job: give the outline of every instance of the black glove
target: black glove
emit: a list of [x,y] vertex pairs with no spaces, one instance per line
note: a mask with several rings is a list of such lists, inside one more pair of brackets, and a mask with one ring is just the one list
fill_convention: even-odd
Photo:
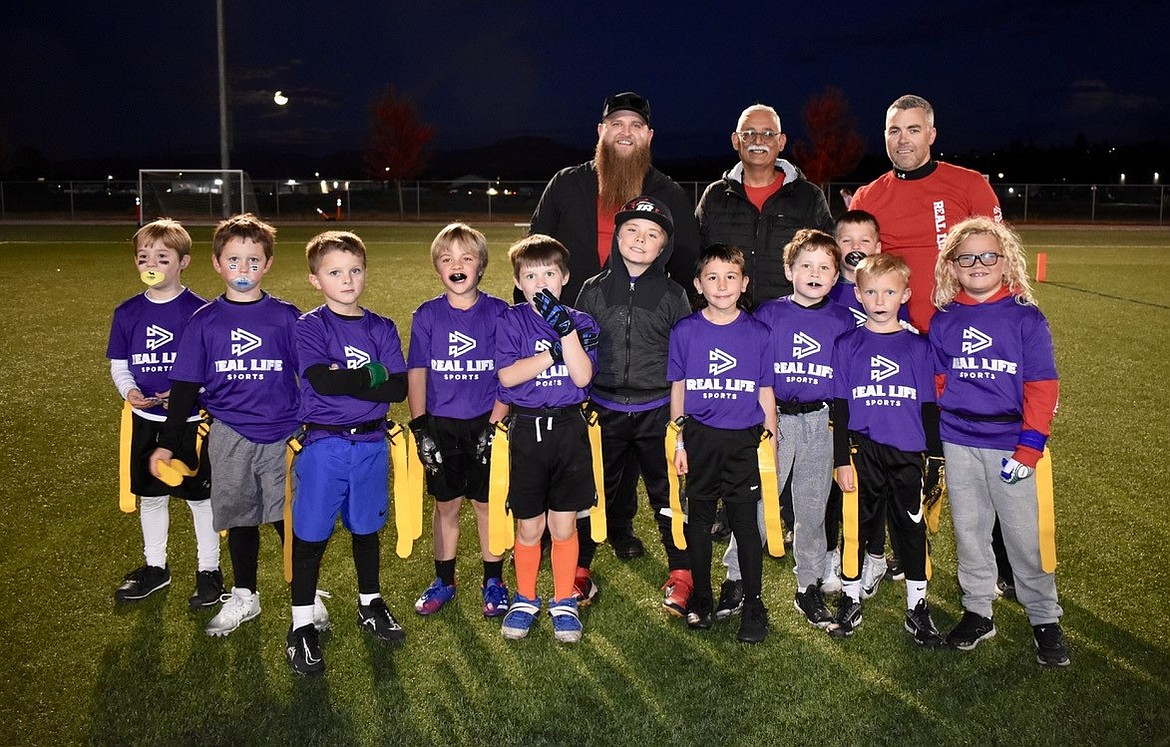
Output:
[[945,460],[941,457],[929,456],[926,461],[926,466],[924,476],[924,505],[927,510],[933,507],[941,498],[946,485],[945,480]]
[[546,288],[534,296],[533,301],[535,307],[538,312],[559,337],[565,337],[573,331],[575,327],[567,308],[553,295]]
[[579,334],[579,338],[583,348],[587,352],[596,349],[598,346],[600,337],[599,333],[586,331],[581,331]]
[[496,430],[496,425],[490,422],[479,435],[476,442],[474,455],[476,460],[485,465],[489,463],[490,459],[490,451]]
[[441,452],[436,442],[429,432],[430,416],[425,413],[410,421],[409,427],[414,435],[419,458],[427,472],[433,475],[438,473],[439,467],[443,461]]

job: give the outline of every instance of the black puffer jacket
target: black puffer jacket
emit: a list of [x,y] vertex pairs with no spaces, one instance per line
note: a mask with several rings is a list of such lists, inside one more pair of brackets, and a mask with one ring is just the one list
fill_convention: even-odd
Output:
[[686,291],[664,273],[673,253],[673,237],[668,238],[662,252],[649,269],[633,283],[619,251],[616,232],[607,269],[586,280],[576,301],[576,308],[588,314],[597,322],[601,331],[593,390],[601,397],[616,404],[642,404],[670,395],[670,384],[666,378],[670,331],[674,323],[691,312]]
[[735,245],[743,251],[747,260],[746,272],[750,278],[749,292],[755,304],[790,294],[793,287],[784,275],[783,250],[799,229],[814,228],[832,233],[835,225],[825,197],[819,188],[806,180],[794,165],[783,159],[777,159],[776,169],[784,172],[785,181],[782,187],[766,201],[762,215],[748,199],[743,184],[743,165],[739,162],[719,180],[707,186],[696,211],[702,247],[717,243]]

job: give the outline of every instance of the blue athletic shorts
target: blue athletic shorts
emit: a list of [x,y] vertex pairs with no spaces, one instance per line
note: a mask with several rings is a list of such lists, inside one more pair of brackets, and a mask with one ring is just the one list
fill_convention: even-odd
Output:
[[292,511],[294,532],[300,539],[311,542],[324,541],[331,536],[339,513],[344,527],[354,534],[364,535],[379,531],[386,524],[389,506],[388,493],[388,446],[385,439],[363,442],[337,437],[330,437],[309,443],[297,458],[294,467],[297,483]]

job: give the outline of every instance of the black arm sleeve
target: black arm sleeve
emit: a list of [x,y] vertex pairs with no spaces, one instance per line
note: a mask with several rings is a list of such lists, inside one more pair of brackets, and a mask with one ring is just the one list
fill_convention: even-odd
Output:
[[325,396],[354,395],[363,390],[369,390],[370,374],[366,369],[332,369],[324,364],[315,364],[306,369],[304,375],[316,392]]
[[158,447],[168,449],[173,453],[177,451],[182,441],[186,422],[196,405],[200,388],[198,383],[173,380],[168,402],[167,419],[160,429],[158,440]]
[[930,402],[924,402],[921,407],[923,424],[925,433],[928,455],[934,457],[943,457],[939,428],[940,412],[936,403]]
[[407,375],[403,373],[390,374],[385,382],[375,388],[367,387],[363,390],[352,394],[355,398],[367,401],[383,403],[394,403],[403,401],[406,397],[407,391]]
[[850,446],[848,434],[849,416],[849,410],[848,401],[843,398],[834,398],[830,405],[830,409],[833,427],[834,467],[846,466],[850,465]]

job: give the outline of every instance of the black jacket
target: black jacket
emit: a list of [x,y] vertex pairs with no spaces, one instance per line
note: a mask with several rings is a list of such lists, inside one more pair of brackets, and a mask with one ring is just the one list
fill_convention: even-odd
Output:
[[576,308],[590,315],[601,328],[596,372],[592,389],[595,394],[615,404],[642,404],[670,395],[670,383],[666,379],[670,331],[674,323],[691,312],[686,292],[680,285],[666,275],[664,269],[671,261],[673,237],[669,238],[658,258],[635,282],[631,282],[627,268],[619,253],[616,233],[607,270],[586,280],[576,302]]
[[785,173],[785,184],[765,202],[762,215],[748,199],[743,186],[743,165],[739,162],[720,179],[706,188],[696,211],[702,247],[714,243],[723,243],[739,247],[744,252],[747,262],[746,272],[750,278],[749,293],[755,304],[790,294],[793,286],[784,275],[783,250],[797,231],[803,228],[815,228],[833,234],[834,222],[824,195],[818,187],[807,181],[796,167],[784,159],[777,159],[776,169]]
[[[573,302],[585,280],[602,270],[597,253],[597,207],[598,181],[594,163],[589,162],[560,170],[550,180],[532,216],[530,233],[543,233],[559,240],[570,251],[570,281],[561,293],[565,302]],[[652,166],[644,181],[642,193],[664,202],[670,210],[675,224],[673,255],[666,268],[668,273],[689,288],[699,250],[698,228],[693,219],[692,201],[683,188]]]

